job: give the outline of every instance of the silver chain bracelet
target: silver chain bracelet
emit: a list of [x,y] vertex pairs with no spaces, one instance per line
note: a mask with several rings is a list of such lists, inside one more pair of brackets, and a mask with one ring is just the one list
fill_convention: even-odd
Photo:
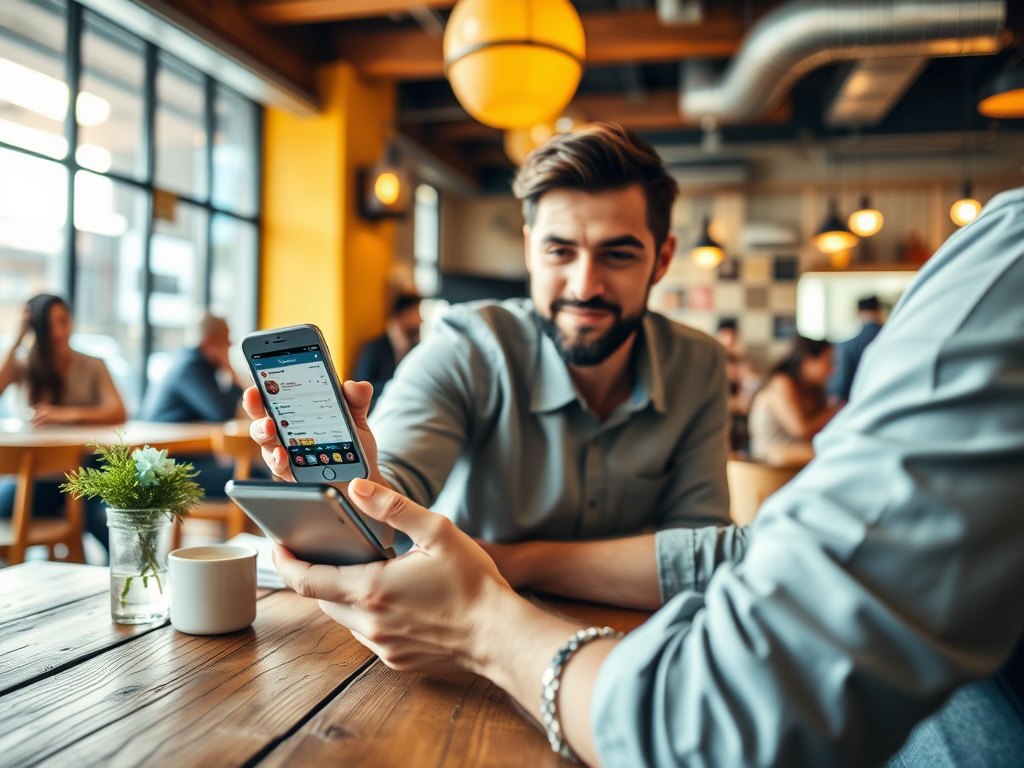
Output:
[[541,716],[551,748],[556,754],[578,763],[578,759],[562,736],[562,731],[557,712],[556,700],[562,672],[564,667],[575,652],[584,645],[594,640],[607,637],[620,638],[624,635],[608,627],[592,627],[579,631],[564,645],[557,651],[550,664],[542,675]]

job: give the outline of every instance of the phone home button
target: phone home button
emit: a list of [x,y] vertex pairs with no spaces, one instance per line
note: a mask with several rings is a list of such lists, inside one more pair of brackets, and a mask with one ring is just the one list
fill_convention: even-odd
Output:
[[322,474],[325,480],[329,481],[333,481],[336,477],[336,471],[329,467],[325,467],[322,471]]

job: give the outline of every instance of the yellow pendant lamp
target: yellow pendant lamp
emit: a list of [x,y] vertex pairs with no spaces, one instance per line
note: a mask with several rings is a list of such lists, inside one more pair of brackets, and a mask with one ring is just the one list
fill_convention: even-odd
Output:
[[971,222],[976,219],[982,208],[981,203],[972,197],[972,192],[971,185],[968,181],[963,188],[963,197],[955,202],[951,207],[950,212],[950,216],[953,222],[959,226],[963,226]]
[[981,98],[977,106],[979,113],[990,118],[1001,119],[1015,119],[1024,118],[1024,64],[1020,64],[1015,67],[1004,71],[1000,73],[982,89]]
[[520,128],[505,130],[503,142],[506,155],[517,167],[522,165],[533,150],[546,143],[550,138],[556,134],[569,132],[586,122],[585,116],[578,108],[570,106],[556,119],[550,119],[528,128]]
[[505,152],[509,159],[517,166],[521,166],[531,152],[548,141],[556,132],[555,120],[548,120],[528,128],[518,128],[506,130],[504,134],[503,143]]
[[848,220],[849,229],[855,234],[861,237],[869,237],[880,231],[884,222],[882,214],[877,210],[871,208],[868,196],[864,195],[861,199],[860,209],[852,213]]
[[859,243],[859,238],[839,219],[836,200],[832,199],[829,203],[829,211],[823,223],[815,235],[811,240],[811,244],[824,253],[831,254],[850,249]]
[[444,34],[444,57],[446,74],[461,105],[478,121],[496,128],[530,128],[558,115],[569,104],[580,79],[585,52],[584,34],[579,15],[568,0],[459,0],[450,17]]
[[703,269],[710,270],[718,266],[723,260],[725,255],[722,246],[711,237],[710,230],[710,217],[704,217],[702,227],[702,234],[689,253],[695,265]]

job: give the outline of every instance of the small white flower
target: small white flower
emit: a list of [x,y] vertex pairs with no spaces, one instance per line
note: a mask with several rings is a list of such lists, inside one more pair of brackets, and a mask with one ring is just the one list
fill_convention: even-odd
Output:
[[134,450],[132,457],[135,462],[137,476],[141,487],[150,487],[155,485],[159,482],[159,478],[172,472],[175,466],[174,460],[168,458],[166,450],[158,450],[147,445],[143,448]]

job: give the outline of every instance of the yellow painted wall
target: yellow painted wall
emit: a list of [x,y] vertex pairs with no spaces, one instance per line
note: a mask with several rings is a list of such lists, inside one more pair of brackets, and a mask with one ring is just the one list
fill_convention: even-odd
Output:
[[395,91],[393,82],[362,80],[350,64],[343,62],[323,67],[318,73],[318,87],[323,110],[314,117],[302,117],[270,107],[265,111],[263,211],[259,326],[264,329],[311,322],[322,329],[342,377],[350,375],[363,342],[382,333],[386,316],[386,284],[394,247],[394,224],[388,221],[367,222],[358,215],[357,169],[376,163],[383,155],[388,126],[394,119]]

